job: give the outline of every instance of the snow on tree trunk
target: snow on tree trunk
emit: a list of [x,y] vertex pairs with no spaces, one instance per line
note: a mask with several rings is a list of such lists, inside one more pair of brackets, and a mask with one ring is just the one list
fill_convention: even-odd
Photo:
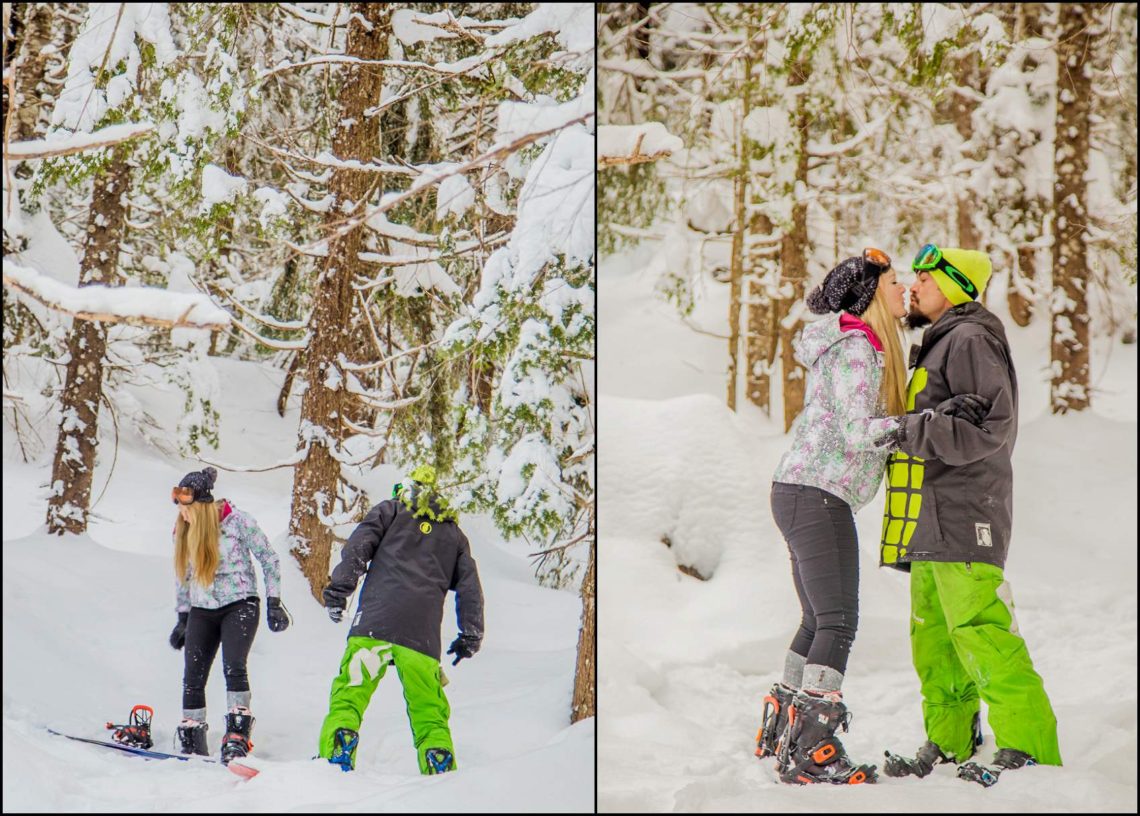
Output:
[[1028,294],[1032,289],[1036,276],[1035,266],[1036,250],[1029,246],[1020,246],[1017,251],[1016,265],[1011,266],[1011,280],[1007,292],[1007,301],[1011,319],[1019,326],[1028,326],[1033,316],[1035,304],[1033,299]]
[[1094,23],[1095,7],[1083,4],[1063,4],[1059,11],[1057,100],[1055,153],[1053,275],[1051,350],[1052,364],[1051,399],[1053,414],[1089,408],[1089,320],[1085,286],[1089,280],[1087,234],[1087,184],[1085,177],[1089,162],[1089,116],[1092,97],[1089,56],[1094,44],[1087,30]]
[[[729,327],[727,379],[727,407],[735,412],[738,386],[738,361],[740,342],[741,304],[743,273],[744,240],[747,223],[745,208],[745,194],[747,185],[749,153],[746,139],[741,128],[741,134],[738,140],[739,148],[739,164],[734,180],[734,229],[732,239],[730,273],[731,278],[728,323]],[[743,100],[743,118],[747,117],[750,111],[748,87],[752,61],[749,57],[744,57],[745,77]]]
[[12,5],[13,12],[10,24],[13,30],[19,29],[14,42],[18,44],[18,52],[12,60],[6,52],[5,61],[14,73],[15,99],[9,99],[5,112],[4,128],[7,133],[7,117],[10,113],[14,118],[9,136],[11,142],[25,141],[42,134],[46,128],[51,101],[57,94],[61,69],[66,67],[69,51],[77,33],[76,19],[82,16],[80,4],[21,3]]
[[[781,271],[784,297],[778,302],[776,319],[778,323],[781,352],[785,431],[789,429],[803,407],[806,371],[794,358],[793,338],[803,328],[803,321],[797,317],[790,321],[791,311],[804,300],[807,275],[807,258],[809,254],[807,223],[807,204],[801,195],[795,195],[792,207],[792,226],[781,241]],[[795,182],[796,190],[808,191],[808,135],[813,115],[804,92],[796,101],[795,128],[797,141]],[[798,63],[789,75],[789,84],[805,85],[810,77],[812,69],[810,62],[805,60]]]
[[[320,602],[322,588],[327,584],[333,534],[323,519],[333,512],[341,480],[340,464],[335,454],[343,435],[342,419],[349,400],[336,357],[351,346],[349,331],[356,292],[351,285],[355,274],[368,275],[357,255],[363,248],[361,225],[331,239],[326,262],[315,286],[310,340],[305,361],[308,387],[302,400],[299,447],[309,444],[309,453],[295,468],[290,527],[291,551],[309,582],[312,593]],[[334,129],[333,152],[338,160],[372,163],[380,144],[378,117],[364,113],[379,102],[384,75],[381,66],[345,66],[345,76],[339,92],[339,125]],[[345,50],[349,56],[367,60],[386,59],[391,10],[386,4],[353,3]],[[337,166],[332,172],[330,188],[334,203],[328,210],[325,225],[331,234],[341,228],[346,217],[354,217],[364,206],[377,175]]]
[[[68,340],[69,358],[61,401],[61,422],[53,464],[46,522],[50,533],[82,533],[86,531],[98,441],[98,414],[103,395],[103,371],[107,329],[102,322],[75,319]],[[126,224],[126,202],[130,183],[129,148],[119,147],[112,154],[109,167],[95,178],[79,282],[80,287],[95,284],[116,286],[122,283],[117,269],[119,250]]]
[[[75,37],[77,26],[72,15],[77,4],[12,3],[9,24],[15,39],[5,38],[5,64],[12,73],[14,94],[8,84],[4,84],[5,105],[2,132],[9,135],[4,145],[33,139],[43,134],[48,120],[49,103],[57,94],[58,81],[54,84],[50,81],[56,73],[66,69],[68,54]],[[1,295],[6,344],[19,345],[30,327],[34,331],[39,328],[27,307],[11,298],[6,287]],[[5,205],[4,254],[21,250],[22,235],[9,235],[7,201]],[[31,168],[28,162],[12,161],[10,167],[11,176],[22,181],[31,175]],[[22,205],[25,198],[25,188],[18,182],[14,185]],[[13,222],[18,225],[23,219],[16,217]],[[9,131],[8,117],[13,120]]]
[[[775,313],[766,281],[758,269],[761,260],[754,252],[749,258],[747,309],[748,316],[746,342],[746,393],[750,402],[770,414],[770,372],[775,356],[777,341],[777,329],[774,318]],[[758,212],[752,220],[751,231],[753,235],[770,235],[774,228],[769,216]]]
[[582,620],[577,650],[577,657],[572,704],[571,723],[596,715],[596,537],[591,537],[588,568],[581,588],[582,612]]
[[[982,151],[974,140],[973,116],[979,104],[978,100],[984,93],[987,72],[983,71],[979,64],[979,53],[971,49],[966,55],[958,59],[954,68],[954,82],[962,91],[951,88],[948,108],[946,112],[963,142],[962,156],[967,159],[978,160]],[[976,193],[963,177],[958,187],[956,206],[957,245],[963,248],[989,252],[990,248],[982,245],[982,238],[973,218],[983,210]],[[986,291],[982,293],[981,302],[985,303]]]

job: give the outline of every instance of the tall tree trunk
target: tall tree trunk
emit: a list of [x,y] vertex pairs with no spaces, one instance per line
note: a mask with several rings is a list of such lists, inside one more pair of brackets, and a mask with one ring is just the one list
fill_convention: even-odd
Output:
[[1016,263],[1011,267],[1011,278],[1007,293],[1007,301],[1011,319],[1018,325],[1022,327],[1028,326],[1032,318],[1035,308],[1034,298],[1026,290],[1031,290],[1036,277],[1035,263],[1036,249],[1030,246],[1022,246],[1017,249]]
[[1091,4],[1061,4],[1059,14],[1057,103],[1055,156],[1053,274],[1053,315],[1051,333],[1052,380],[1051,385],[1052,412],[1059,413],[1089,408],[1089,321],[1086,298],[1086,284],[1089,278],[1085,237],[1087,222],[1087,184],[1084,178],[1089,162],[1089,116],[1093,85],[1086,69],[1094,43],[1087,29],[1093,25],[1096,7]]
[[[595,715],[596,710],[596,535],[591,537],[588,569],[582,583],[581,593],[582,605],[582,620],[577,650],[577,657],[572,704],[571,723]],[[591,530],[594,523],[591,519]]]
[[[367,274],[357,256],[363,245],[361,226],[338,238],[331,238],[326,263],[314,287],[314,307],[310,323],[311,337],[305,362],[308,387],[302,399],[300,446],[309,445],[308,455],[295,468],[290,527],[291,551],[309,582],[313,596],[319,600],[328,578],[333,533],[320,519],[333,511],[337,499],[341,467],[330,448],[337,448],[343,436],[342,418],[348,396],[337,381],[331,389],[327,383],[344,379],[337,365],[337,354],[350,350],[349,331],[355,296],[351,283],[356,272]],[[338,95],[340,124],[333,133],[333,152],[338,160],[372,162],[381,141],[377,116],[365,116],[365,110],[379,103],[383,79],[382,67],[374,65],[346,65]],[[391,8],[388,4],[354,3],[348,28],[346,55],[364,60],[386,59]],[[329,209],[325,227],[331,237],[346,217],[360,213],[376,175],[340,167],[334,169],[329,187],[335,203]]]
[[[1026,243],[1017,248],[1017,255],[1010,266],[1010,283],[1007,289],[1007,303],[1011,318],[1017,325],[1024,327],[1029,325],[1036,308],[1036,292],[1035,288],[1037,248],[1031,244],[1044,232],[1044,218],[1026,218],[1024,238]],[[1013,41],[1021,43],[1029,37],[1040,36],[1040,21],[1045,7],[1040,3],[1020,3],[1003,6],[1007,17],[1012,16]],[[1023,213],[1038,212],[1047,208],[1044,202],[1034,201],[1041,206],[1033,207],[1025,190],[1026,176],[1031,170],[1024,163],[1019,163],[1022,195],[1014,205],[1016,211]],[[1022,69],[1026,73],[1036,68],[1038,61],[1037,52],[1030,50],[1025,56]]]
[[[796,199],[792,209],[792,228],[781,240],[781,262],[782,282],[791,285],[791,297],[777,301],[776,321],[778,325],[782,374],[785,431],[789,430],[795,419],[802,410],[805,396],[805,370],[794,358],[793,338],[803,328],[803,320],[797,319],[788,324],[787,318],[791,310],[804,298],[807,275],[806,259],[810,253],[807,230],[807,203]],[[799,94],[796,105],[795,123],[797,143],[796,185],[807,190],[808,154],[808,133],[814,112],[809,110],[805,94]],[[798,84],[806,83],[811,74],[811,63],[801,60],[790,78]]]
[[[71,46],[75,39],[78,25],[73,18],[78,3],[12,3],[8,22],[13,38],[4,37],[4,65],[11,71],[15,93],[10,98],[8,82],[3,84],[4,100],[2,128],[0,134],[7,134],[11,116],[10,140],[14,142],[33,139],[44,134],[50,102],[57,94],[48,81],[52,74],[61,74],[66,65]],[[9,296],[5,287],[2,293],[3,320],[8,343],[17,344],[23,341],[28,325],[37,325],[27,307]],[[14,185],[21,205],[25,202],[26,182],[32,175],[32,162],[13,161],[9,168],[11,175],[18,180]],[[3,240],[4,253],[19,252],[24,248],[24,237],[9,234],[5,228]]]
[[3,86],[4,105],[3,118],[3,134],[8,132],[9,117],[12,117],[11,141],[19,141],[31,138],[36,120],[36,88],[43,76],[46,57],[43,53],[44,48],[50,41],[50,8],[47,4],[31,3],[5,4],[4,61],[6,72],[11,71],[15,93],[10,95],[7,81]]
[[[743,59],[744,75],[741,124],[739,140],[739,165],[734,180],[734,214],[735,228],[731,245],[729,324],[729,358],[727,374],[727,406],[732,412],[736,410],[738,384],[738,364],[740,341],[741,306],[744,272],[744,240],[748,224],[745,207],[747,183],[751,149],[743,124],[750,112],[750,94],[753,57],[750,50]],[[748,26],[749,41],[751,37],[752,28]]]
[[[46,523],[50,533],[82,533],[86,531],[98,440],[98,416],[101,399],[106,330],[104,323],[75,318],[68,340],[69,358],[61,401],[61,423],[53,465]],[[120,147],[114,151],[109,169],[95,178],[79,280],[80,288],[91,284],[122,285],[117,265],[120,245],[125,232],[130,173],[128,148]]]
[[[771,415],[770,392],[771,369],[775,358],[778,334],[775,319],[775,311],[769,293],[768,264],[756,257],[749,257],[748,296],[747,300],[748,318],[746,342],[746,393],[750,402]],[[759,213],[752,219],[751,230],[752,235],[770,235],[775,227],[767,215]]]
[[[958,246],[965,249],[988,251],[988,247],[981,246],[981,237],[973,219],[975,214],[982,210],[973,190],[962,182],[958,189],[956,205],[956,220]],[[979,104],[973,96],[952,91],[950,101],[950,117],[963,143],[968,143],[973,137],[972,115]],[[958,86],[980,93],[984,93],[985,75],[979,64],[980,60],[976,52],[970,52],[967,56],[958,60],[955,71],[955,81]],[[974,146],[962,152],[963,157],[976,159],[979,155],[979,148]],[[985,303],[985,290],[981,299]]]

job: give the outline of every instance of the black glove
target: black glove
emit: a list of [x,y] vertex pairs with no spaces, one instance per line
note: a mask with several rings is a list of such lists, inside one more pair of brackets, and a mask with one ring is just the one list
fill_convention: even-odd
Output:
[[284,630],[290,625],[290,617],[288,611],[282,604],[280,598],[274,597],[268,597],[267,602],[267,619],[269,627],[272,632],[279,632]]
[[330,620],[335,623],[340,623],[343,617],[345,607],[342,601],[339,606],[336,601],[326,598],[326,607]]
[[454,654],[457,656],[451,665],[456,666],[460,660],[466,658],[470,658],[480,649],[481,639],[476,637],[460,634],[452,643],[447,651],[447,654]]
[[185,640],[185,633],[188,622],[188,612],[180,612],[178,615],[178,622],[172,631],[169,640],[171,646],[176,650],[182,650]]
[[976,394],[958,394],[944,401],[936,407],[935,412],[962,418],[977,426],[981,426],[992,405],[991,400]]
[[330,618],[334,623],[340,623],[343,617],[346,605],[345,600],[333,592],[330,583],[322,592],[324,603]]

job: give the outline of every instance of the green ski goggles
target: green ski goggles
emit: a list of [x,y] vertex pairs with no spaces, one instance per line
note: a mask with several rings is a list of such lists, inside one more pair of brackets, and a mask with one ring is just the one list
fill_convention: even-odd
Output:
[[965,274],[947,262],[939,248],[931,242],[921,248],[912,263],[912,270],[916,272],[940,270],[961,289],[972,300],[976,300],[979,294],[977,287]]

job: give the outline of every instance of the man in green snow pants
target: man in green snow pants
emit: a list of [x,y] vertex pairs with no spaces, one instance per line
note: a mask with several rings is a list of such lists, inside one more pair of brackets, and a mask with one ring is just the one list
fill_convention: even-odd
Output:
[[[1018,627],[1010,587],[1003,574],[1012,525],[1012,453],[1017,433],[1018,392],[1011,353],[1001,322],[977,301],[991,274],[990,260],[982,252],[925,245],[911,266],[915,273],[908,323],[913,328],[929,326],[912,355],[907,414],[900,421],[897,450],[888,461],[881,564],[911,572],[911,639],[913,660],[920,680],[927,740],[913,759],[887,752],[886,775],[925,777],[939,762],[959,762],[959,777],[991,786],[1002,771],[1034,764],[1061,765],[1056,718]],[[985,700],[998,752],[989,766],[967,761],[980,743],[979,700]],[[958,412],[931,410],[953,402]],[[985,416],[980,426],[966,420],[968,415]]]
[[474,655],[480,647],[483,633],[483,594],[468,541],[458,527],[455,514],[435,491],[435,472],[429,465],[414,469],[407,485],[396,485],[392,498],[374,506],[350,537],[323,596],[331,620],[339,622],[361,575],[367,572],[339,671],[331,686],[329,710],[320,733],[319,754],[346,771],[354,769],[359,731],[366,707],[389,665],[393,665],[402,685],[421,774],[434,774],[458,769],[449,724],[450,708],[442,687],[440,630],[444,599],[449,590],[455,591],[459,634],[447,652],[456,656],[454,663]]

